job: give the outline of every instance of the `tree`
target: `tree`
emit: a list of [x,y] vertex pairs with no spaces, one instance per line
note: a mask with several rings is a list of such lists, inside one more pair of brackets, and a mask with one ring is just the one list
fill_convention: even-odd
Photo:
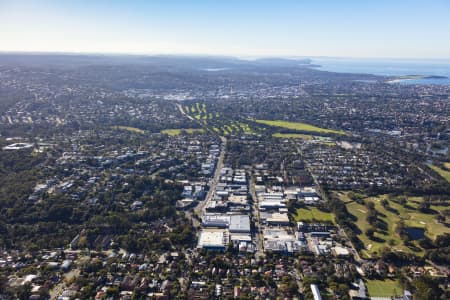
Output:
[[366,219],[369,224],[374,225],[376,222],[378,218],[377,219],[377,214],[376,210],[369,210],[369,212],[367,214]]
[[425,201],[424,199],[424,201],[420,203],[419,208],[420,211],[426,213],[429,211],[431,205],[429,201]]
[[416,279],[412,282],[413,287],[415,288],[414,299],[419,300],[434,300],[434,299],[438,300],[443,293],[443,291],[439,288],[439,284],[437,280],[435,280],[428,276],[423,276]]
[[400,220],[397,225],[395,230],[396,230],[397,233],[401,235],[405,232],[405,224],[403,220]]
[[110,287],[109,289],[108,287],[107,293],[106,293],[108,297],[117,297],[119,294],[119,288],[117,287]]
[[445,216],[441,215],[443,214],[438,214],[440,215],[437,215],[436,219],[438,223],[444,223],[446,219]]
[[406,197],[402,197],[398,199],[399,204],[403,206],[405,206],[406,203],[407,205],[407,201]]
[[369,210],[373,210],[375,209],[375,205],[372,201],[368,201],[366,204],[366,206]]
[[438,248],[444,247],[448,247],[450,244],[450,234],[448,233],[446,233],[442,235],[438,235],[435,240],[434,243]]
[[372,228],[368,228],[365,232],[366,236],[370,239],[372,240],[374,238],[375,230]]
[[288,283],[287,290],[291,295],[296,295],[298,292],[298,287],[296,282],[294,281],[296,280],[292,280]]
[[16,291],[17,299],[24,300],[28,300],[31,294],[31,285],[30,283],[26,283],[26,284],[18,286]]

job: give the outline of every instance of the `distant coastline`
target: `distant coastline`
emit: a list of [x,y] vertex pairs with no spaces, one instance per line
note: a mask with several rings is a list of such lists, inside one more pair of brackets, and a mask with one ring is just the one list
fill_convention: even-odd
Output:
[[385,77],[384,82],[389,83],[397,84],[450,85],[450,61],[446,60],[439,61],[435,60],[398,60],[388,59],[384,60],[380,59],[359,59],[343,58],[339,59],[327,58],[316,58],[312,60],[312,64],[319,65],[318,70],[342,73],[361,74],[370,74]]
[[417,80],[436,79],[450,79],[446,76],[436,75],[405,75],[401,76],[395,77],[386,81],[388,83],[396,83],[403,82],[407,80]]

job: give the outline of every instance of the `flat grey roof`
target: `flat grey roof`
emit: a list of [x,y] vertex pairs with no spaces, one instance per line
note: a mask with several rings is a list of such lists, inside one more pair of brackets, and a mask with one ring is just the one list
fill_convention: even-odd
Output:
[[230,218],[230,223],[229,230],[232,231],[246,232],[250,232],[250,219],[248,215],[232,215]]

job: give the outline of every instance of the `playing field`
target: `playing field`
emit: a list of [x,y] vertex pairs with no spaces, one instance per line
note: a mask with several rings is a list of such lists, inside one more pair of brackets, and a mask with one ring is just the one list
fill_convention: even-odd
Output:
[[113,126],[114,129],[124,130],[128,131],[142,134],[146,132],[145,131],[141,129],[133,127],[125,126]]
[[345,134],[345,132],[341,130],[335,130],[322,128],[308,124],[304,123],[296,122],[291,122],[279,120],[255,120],[255,122],[266,125],[270,126],[286,128],[288,129],[302,131],[310,132],[325,133],[341,134]]
[[173,136],[181,134],[182,130],[183,131],[190,134],[197,133],[201,133],[205,131],[202,129],[190,128],[186,128],[188,129],[166,129],[161,131],[162,134],[168,134],[169,136]]
[[305,222],[330,222],[334,224],[335,224],[335,219],[333,214],[331,213],[326,212],[322,211],[315,207],[310,207],[306,208],[301,208],[297,209],[296,214],[293,216],[295,221],[298,222],[302,221]]
[[387,279],[385,280],[368,280],[367,279],[366,284],[368,291],[370,297],[387,297],[398,296],[403,294],[403,290],[398,280],[393,280]]

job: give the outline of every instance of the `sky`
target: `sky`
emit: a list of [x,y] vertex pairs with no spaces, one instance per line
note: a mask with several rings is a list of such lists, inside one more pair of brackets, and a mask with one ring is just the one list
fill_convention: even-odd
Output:
[[242,57],[278,56],[283,57],[316,57],[320,56],[343,57],[433,58],[450,58],[450,0],[444,0],[327,0],[177,0],[118,1],[114,0],[38,0],[34,1],[12,0],[0,0],[0,51],[145,54],[228,55]]

